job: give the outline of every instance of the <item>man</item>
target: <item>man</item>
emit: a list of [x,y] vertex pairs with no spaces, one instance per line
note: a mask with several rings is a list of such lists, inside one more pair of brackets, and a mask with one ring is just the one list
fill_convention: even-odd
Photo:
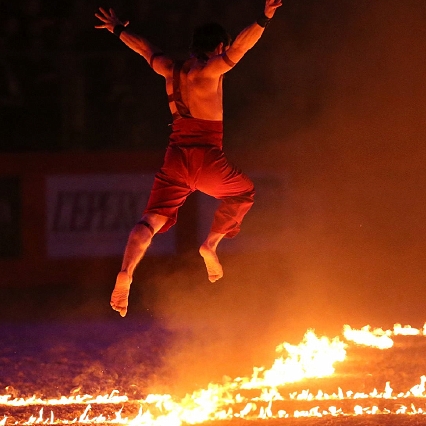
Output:
[[106,11],[102,8],[94,15],[103,23],[95,28],[106,29],[118,36],[126,45],[145,58],[154,71],[164,77],[171,112],[173,117],[172,132],[162,168],[156,175],[149,199],[142,218],[131,231],[124,254],[121,270],[118,274],[111,298],[111,307],[124,317],[127,312],[128,298],[134,270],[142,258],[156,233],[166,231],[176,222],[178,209],[192,192],[199,190],[220,200],[209,234],[199,250],[204,260],[210,282],[215,282],[223,276],[223,270],[216,253],[217,246],[224,237],[233,238],[239,231],[243,218],[253,204],[254,188],[251,180],[238,169],[228,163],[222,151],[223,118],[222,95],[222,85],[223,75],[232,69],[259,39],[282,0],[266,0],[263,14],[257,21],[243,30],[232,43],[226,31],[219,24],[208,24],[197,28],[194,32],[190,58],[185,61],[174,61],[144,38],[127,30],[128,22],[120,21],[113,10]]

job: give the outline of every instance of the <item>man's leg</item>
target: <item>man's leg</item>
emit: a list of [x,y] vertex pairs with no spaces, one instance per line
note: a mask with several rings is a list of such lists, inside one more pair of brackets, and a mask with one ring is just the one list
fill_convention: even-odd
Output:
[[201,246],[199,250],[200,255],[203,257],[206,267],[208,275],[209,281],[213,283],[223,277],[223,270],[218,258],[216,251],[218,245],[225,235],[215,232],[211,231],[204,242]]
[[135,225],[130,234],[125,250],[121,270],[118,274],[113,292],[112,292],[110,305],[113,309],[119,312],[122,317],[126,316],[127,310],[129,293],[134,271],[136,267],[143,257],[150,244],[153,237],[169,219],[165,216],[154,214],[145,214],[139,223]]
[[221,202],[215,213],[212,226],[207,238],[200,248],[200,253],[205,262],[209,279],[212,283],[223,277],[223,270],[216,253],[217,246],[224,237],[231,238],[238,234],[242,220],[253,204],[254,194],[254,186],[251,180],[237,168],[228,163],[222,152],[217,150],[213,150],[209,153],[214,157],[210,159],[210,165],[205,168],[202,175],[199,179],[197,189],[209,195],[221,200]]

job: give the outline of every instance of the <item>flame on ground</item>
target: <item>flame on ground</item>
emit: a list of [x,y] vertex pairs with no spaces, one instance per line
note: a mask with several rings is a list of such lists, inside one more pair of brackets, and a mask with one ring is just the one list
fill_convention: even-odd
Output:
[[[284,393],[285,389],[288,385],[315,379],[334,376],[336,363],[345,362],[349,345],[354,345],[384,350],[391,349],[394,345],[393,336],[426,336],[426,323],[421,330],[396,323],[391,331],[366,326],[358,330],[346,325],[343,329],[343,341],[339,336],[331,339],[324,336],[318,337],[313,330],[308,330],[299,346],[285,342],[277,346],[276,350],[280,355],[269,369],[262,367],[254,367],[251,377],[239,377],[221,384],[210,383],[206,389],[198,390],[178,400],[167,394],[150,394],[145,399],[134,401],[114,390],[109,395],[76,395],[54,399],[45,399],[34,397],[12,399],[10,395],[0,395],[0,407],[41,407],[36,415],[32,415],[23,424],[105,423],[156,426],[179,426],[183,424],[195,424],[214,420],[290,418],[374,414],[426,414],[426,409],[418,406],[425,397],[426,374],[420,377],[420,382],[407,391],[395,393],[388,380],[381,392],[373,388],[369,393],[344,390],[339,386],[333,394],[319,390],[313,393],[309,389]],[[73,419],[65,420],[56,419],[52,410],[46,414],[45,408],[54,406],[59,407],[68,405],[83,406],[82,413]],[[123,406],[112,415],[101,414],[90,418],[91,406],[101,406],[106,404]],[[123,408],[126,403],[137,404],[138,410],[131,418],[123,415]],[[0,419],[0,426],[20,423],[10,421],[7,415]],[[308,408],[294,405],[308,403],[315,406]],[[353,402],[362,400],[369,402],[366,406]],[[390,408],[383,405],[383,401],[392,402]]]

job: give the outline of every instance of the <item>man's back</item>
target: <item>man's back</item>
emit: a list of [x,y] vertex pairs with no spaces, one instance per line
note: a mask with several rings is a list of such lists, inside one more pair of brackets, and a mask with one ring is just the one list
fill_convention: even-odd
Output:
[[[231,45],[229,36],[219,24],[211,24],[201,27],[203,31],[197,33],[197,38],[194,34],[192,49],[193,56],[185,62],[177,78],[175,71],[175,62],[146,39],[128,31],[126,27],[129,22],[122,23],[116,16],[112,9],[108,12],[100,7],[101,14],[95,14],[104,24],[95,27],[105,28],[118,35],[126,45],[144,57],[155,72],[163,76],[166,80],[166,90],[170,100],[179,91],[179,100],[187,110],[185,115],[200,119],[214,121],[222,121],[223,117],[222,96],[222,85],[223,75],[230,70],[239,62],[246,52],[254,46],[261,36],[268,22],[274,14],[277,7],[281,6],[281,0],[266,0],[263,16],[257,21],[242,30]],[[170,108],[172,113],[176,118],[178,110],[176,102],[170,101]],[[175,84],[177,79],[179,84]]]
[[[207,62],[193,58],[189,58],[183,65],[177,77],[173,71],[175,64],[166,72],[164,76],[166,80],[166,89],[168,96],[175,95],[176,84],[179,84],[182,100],[188,109],[192,117],[207,120],[222,121],[223,116],[222,97],[222,84],[223,76],[209,71],[209,67]],[[176,102],[170,102],[170,108],[173,115],[178,111]],[[173,81],[178,77],[178,81]]]

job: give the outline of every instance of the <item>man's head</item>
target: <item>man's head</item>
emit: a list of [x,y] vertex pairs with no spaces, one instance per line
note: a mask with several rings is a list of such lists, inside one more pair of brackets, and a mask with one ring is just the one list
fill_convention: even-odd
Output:
[[209,23],[198,27],[194,30],[193,35],[192,42],[190,48],[191,53],[196,56],[199,57],[207,56],[207,54],[212,52],[222,43],[224,48],[228,47],[231,43],[231,37],[221,25],[216,23]]

